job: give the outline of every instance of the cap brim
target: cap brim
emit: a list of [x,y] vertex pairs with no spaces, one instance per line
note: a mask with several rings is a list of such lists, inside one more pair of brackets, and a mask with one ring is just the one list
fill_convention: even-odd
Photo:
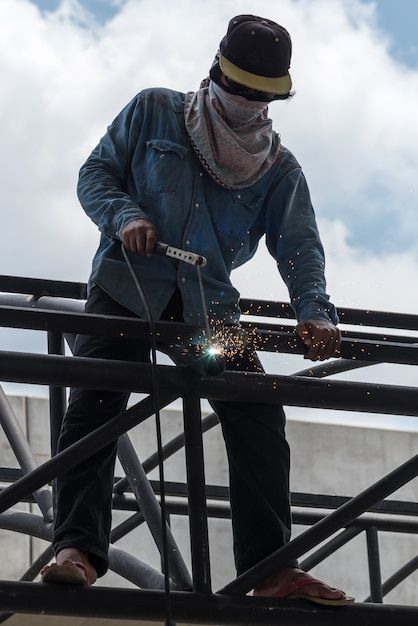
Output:
[[219,64],[222,71],[228,78],[246,87],[267,93],[272,93],[278,95],[286,95],[290,93],[292,86],[291,78],[289,74],[281,77],[267,77],[254,74],[240,68],[228,60],[221,54],[219,54]]

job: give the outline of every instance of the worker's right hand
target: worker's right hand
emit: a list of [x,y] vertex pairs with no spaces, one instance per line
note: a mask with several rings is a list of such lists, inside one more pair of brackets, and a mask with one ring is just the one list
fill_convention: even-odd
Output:
[[123,244],[126,249],[132,252],[135,252],[141,255],[152,256],[153,250],[158,237],[156,226],[151,222],[145,219],[138,219],[130,222],[124,227],[120,234],[121,239]]

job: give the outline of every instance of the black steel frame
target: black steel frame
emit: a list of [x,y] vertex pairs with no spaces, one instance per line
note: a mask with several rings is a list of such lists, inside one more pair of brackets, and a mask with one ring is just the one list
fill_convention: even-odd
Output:
[[[184,431],[163,447],[164,460],[185,447],[187,483],[165,483],[168,515],[189,515],[192,569],[190,574],[167,523],[167,532],[173,620],[195,623],[228,623],[335,624],[335,609],[310,610],[303,603],[244,597],[250,589],[290,560],[305,556],[300,565],[308,571],[359,534],[365,532],[369,565],[370,593],[364,602],[338,611],[338,624],[392,624],[395,618],[406,624],[417,624],[418,608],[382,605],[384,596],[418,568],[417,555],[383,583],[380,576],[379,532],[418,533],[418,504],[384,499],[418,475],[418,454],[353,498],[315,494],[292,494],[293,522],[310,528],[268,558],[216,592],[212,593],[207,517],[230,518],[228,488],[205,484],[202,434],[218,424],[217,415],[201,416],[200,398],[236,399],[293,405],[418,416],[418,388],[320,379],[332,374],[384,362],[418,365],[418,341],[414,335],[383,334],[378,328],[418,331],[418,316],[341,308],[340,317],[345,324],[373,327],[374,331],[343,331],[342,359],[313,366],[292,376],[246,375],[230,371],[217,378],[204,377],[186,367],[157,366],[161,409],[179,397],[183,398]],[[118,454],[126,476],[115,479],[113,508],[132,511],[132,515],[113,529],[109,567],[142,590],[93,589],[76,591],[32,584],[42,567],[53,556],[49,546],[31,565],[18,582],[0,581],[0,609],[3,621],[13,613],[24,612],[159,620],[164,619],[164,575],[148,565],[112,545],[145,521],[161,554],[162,544],[158,481],[150,481],[146,475],[159,464],[156,451],[141,463],[129,439],[127,431],[155,413],[151,366],[147,365],[64,356],[64,337],[71,347],[75,333],[123,335],[149,340],[148,323],[134,319],[82,313],[82,300],[86,296],[85,284],[2,276],[0,282],[0,326],[48,331],[48,355],[0,351],[0,380],[49,385],[52,458],[38,467],[19,426],[5,394],[0,387],[0,422],[22,469],[0,468],[0,482],[5,485],[0,492],[0,528],[50,540],[53,515],[50,484],[57,475],[119,437]],[[145,392],[148,396],[66,450],[56,455],[56,443],[66,404],[66,388],[70,386],[88,387]],[[258,350],[303,354],[304,348],[289,324],[244,321],[242,326],[252,329]],[[293,311],[287,303],[243,300],[240,305],[245,314],[293,320]],[[192,337],[196,330],[181,324],[162,322],[155,326],[160,345]],[[42,516],[10,509],[20,501],[37,503]]]

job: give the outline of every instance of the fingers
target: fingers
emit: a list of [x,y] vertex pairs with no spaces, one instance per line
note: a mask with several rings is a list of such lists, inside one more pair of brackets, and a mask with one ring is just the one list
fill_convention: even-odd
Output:
[[148,257],[152,256],[156,241],[157,241],[157,234],[155,228],[154,228],[147,230],[147,231],[145,247],[145,253]]
[[123,244],[126,249],[141,255],[152,256],[155,245],[158,238],[156,227],[153,223],[143,219],[138,219],[131,222],[123,229],[120,236]]
[[308,321],[299,323],[296,328],[297,333],[308,348],[304,358],[314,361],[320,360],[321,361],[334,357],[340,356],[341,333],[339,329],[331,323],[321,320],[310,320]]

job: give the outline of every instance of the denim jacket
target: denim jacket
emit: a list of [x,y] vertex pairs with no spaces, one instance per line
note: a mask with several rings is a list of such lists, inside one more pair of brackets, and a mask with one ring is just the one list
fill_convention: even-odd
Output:
[[[205,298],[209,316],[214,322],[236,323],[239,318],[239,294],[230,281],[231,271],[249,260],[255,253],[260,239],[265,235],[268,249],[277,262],[279,271],[288,288],[291,302],[298,320],[317,319],[338,321],[335,309],[325,291],[324,256],[307,185],[299,164],[289,150],[283,147],[276,163],[256,184],[240,190],[229,190],[220,186],[207,174],[193,151],[184,123],[184,94],[159,88],[145,90],[136,96],[115,119],[80,171],[78,194],[83,208],[101,232],[100,244],[93,261],[90,283],[96,283],[123,305],[140,316],[146,317],[144,306],[136,290],[121,252],[120,232],[131,221],[142,217],[155,223],[160,241],[207,257],[207,264],[202,270]],[[144,257],[132,254],[131,258],[154,319],[158,319],[178,286],[182,294],[185,322],[202,326],[204,320],[195,267],[161,256]]]

